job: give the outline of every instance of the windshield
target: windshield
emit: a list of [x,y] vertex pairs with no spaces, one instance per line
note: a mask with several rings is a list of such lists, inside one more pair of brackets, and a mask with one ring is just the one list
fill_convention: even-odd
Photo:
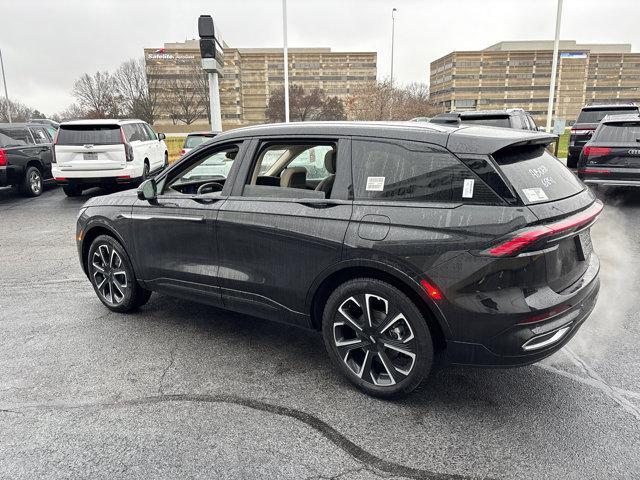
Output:
[[83,145],[88,144],[99,145],[122,144],[121,128],[117,125],[65,125],[60,127],[57,140],[57,145]]
[[574,174],[563,165],[542,146],[529,147],[507,148],[492,155],[499,165],[502,171],[515,189],[525,204],[531,204],[557,200],[571,196],[582,191],[584,187]]
[[471,117],[465,117],[461,116],[461,123],[463,124],[480,125],[498,127],[510,128],[510,122],[508,116],[493,116]]
[[200,145],[208,140],[213,137],[211,137],[202,135],[191,135],[186,137],[184,145],[184,148],[194,148]]
[[576,123],[599,123],[605,116],[610,115],[616,115],[627,114],[635,112],[639,112],[637,107],[632,108],[608,109],[588,109],[582,110],[577,119]]
[[594,139],[599,142],[604,141],[614,143],[633,143],[640,142],[640,122],[623,122],[619,123],[603,124],[597,131]]

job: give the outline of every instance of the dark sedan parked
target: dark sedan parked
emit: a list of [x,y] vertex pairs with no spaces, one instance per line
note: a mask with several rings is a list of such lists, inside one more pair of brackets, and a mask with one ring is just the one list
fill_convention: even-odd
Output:
[[44,182],[53,181],[51,170],[51,165],[53,158],[51,133],[46,125],[11,123],[9,124],[0,124],[0,187],[16,185],[25,196],[37,196],[42,193]]
[[93,198],[84,205],[77,223],[79,259],[99,298],[110,310],[125,312],[141,306],[156,291],[321,331],[331,360],[350,381],[369,394],[388,397],[413,391],[428,374],[436,355],[451,363],[490,366],[515,366],[539,361],[566,344],[594,308],[599,286],[599,261],[591,245],[590,228],[603,206],[588,189],[544,148],[556,138],[548,134],[487,127],[449,127],[423,123],[341,123],[335,122],[256,126],[223,133],[141,186],[139,190]]

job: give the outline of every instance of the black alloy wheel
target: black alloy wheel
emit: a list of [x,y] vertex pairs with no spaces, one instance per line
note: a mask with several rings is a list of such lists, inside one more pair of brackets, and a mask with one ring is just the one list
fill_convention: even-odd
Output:
[[415,389],[429,373],[433,360],[433,347],[430,334],[425,321],[417,307],[404,293],[392,286],[376,279],[356,279],[341,285],[330,297],[325,308],[323,320],[323,334],[326,346],[333,361],[352,383],[371,395],[389,397],[405,394]]
[[96,293],[103,304],[113,311],[124,312],[132,310],[145,304],[149,299],[151,292],[142,288],[135,279],[130,260],[120,243],[108,235],[100,235],[92,243],[88,253],[87,264],[89,277]]

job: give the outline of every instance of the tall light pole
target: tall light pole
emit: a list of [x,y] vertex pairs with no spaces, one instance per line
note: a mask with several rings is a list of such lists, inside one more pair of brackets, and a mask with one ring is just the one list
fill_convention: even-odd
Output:
[[551,133],[551,127],[553,111],[555,100],[555,95],[556,77],[558,58],[559,42],[560,30],[561,26],[562,6],[563,0],[558,0],[557,7],[556,24],[554,44],[550,85],[549,93],[548,108],[546,124],[546,131]]
[[288,67],[288,52],[287,29],[287,17],[286,0],[283,0],[282,5],[283,3],[282,11],[283,9],[283,51],[284,73],[284,92],[285,114],[285,122],[290,122],[289,111],[289,90]]
[[2,71],[2,75],[5,95],[6,103],[6,107],[7,115],[9,123],[12,123],[11,112],[11,111],[7,89],[6,79],[5,74],[1,49],[0,51],[0,68]]
[[395,12],[397,12],[397,8],[393,8],[392,11],[392,21],[391,44],[391,60],[390,79],[391,87],[393,87],[393,79],[394,61],[394,57],[395,23]]

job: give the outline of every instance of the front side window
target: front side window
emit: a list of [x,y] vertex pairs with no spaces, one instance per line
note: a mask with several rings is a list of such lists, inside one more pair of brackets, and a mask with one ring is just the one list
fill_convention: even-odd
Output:
[[272,143],[266,144],[258,150],[258,154],[244,190],[243,196],[298,198],[331,198],[335,177],[337,161],[337,141],[319,142],[298,141],[289,143]]
[[157,134],[150,125],[146,124],[142,124],[143,127],[146,131],[149,139],[152,140],[158,140],[158,138]]
[[476,203],[492,203],[498,200],[492,190],[475,174],[450,153],[442,148],[416,142],[375,141],[369,140],[353,140],[352,151],[355,199],[365,200],[447,203],[451,202]]
[[194,162],[187,165],[177,173],[174,177],[170,179],[167,185],[164,189],[164,193],[200,194],[205,193],[210,193],[221,190],[232,167],[239,150],[239,144],[233,144],[206,154]]

